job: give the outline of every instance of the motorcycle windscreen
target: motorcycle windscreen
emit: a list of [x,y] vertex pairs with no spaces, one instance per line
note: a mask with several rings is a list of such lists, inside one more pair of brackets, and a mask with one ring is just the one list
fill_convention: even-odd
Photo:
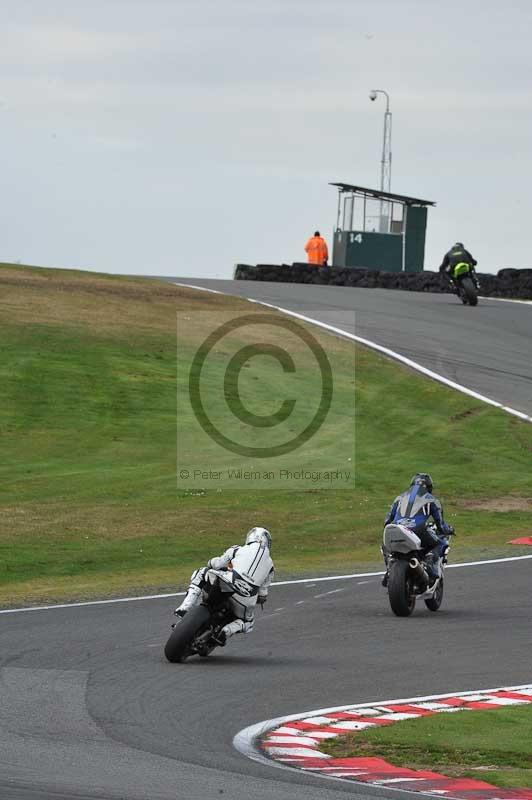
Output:
[[391,523],[385,526],[383,534],[383,543],[386,549],[390,552],[408,553],[421,548],[421,540],[413,531],[404,526],[397,524]]

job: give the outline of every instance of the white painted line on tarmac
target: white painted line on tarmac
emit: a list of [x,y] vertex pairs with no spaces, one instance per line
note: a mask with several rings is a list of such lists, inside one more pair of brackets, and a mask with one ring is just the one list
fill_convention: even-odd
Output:
[[255,624],[262,621],[275,617],[281,616],[283,612],[277,611],[271,613],[260,617],[256,617],[255,620]]
[[[525,421],[532,422],[532,417],[518,410],[503,404],[445,377],[399,353],[375,342],[351,333],[345,330],[313,318],[298,313],[282,307],[252,298],[240,298],[255,304],[278,311],[284,314],[316,326],[340,336],[356,342],[379,352],[440,383],[480,401],[504,411]],[[227,294],[222,292],[204,287],[193,287],[187,284],[173,282],[174,285],[192,288],[201,288],[201,290],[218,294]]]
[[[318,582],[322,582],[360,578],[368,578],[379,577],[384,574],[384,570],[374,572],[347,574],[313,578],[314,584],[307,584],[308,579],[296,579],[284,581],[275,581],[271,586],[282,586],[302,584],[306,584],[306,588],[311,588]],[[446,565],[445,570],[449,569],[502,563],[516,561],[532,559],[532,555],[523,555],[521,556],[505,557],[483,560],[450,564]],[[366,581],[368,584],[372,581]]]
[[211,293],[228,296],[227,293],[221,292],[221,291],[197,285],[180,283],[173,281],[169,281],[174,285],[179,286],[185,288],[193,289],[206,292]]
[[340,588],[338,589],[333,590],[320,594],[314,595],[315,600],[316,599],[320,599],[324,597],[345,591],[345,588]]
[[491,297],[483,296],[479,295],[479,299],[486,300],[492,300],[500,302],[516,303],[519,304],[532,305],[532,301],[528,300],[517,299],[509,298]]
[[479,566],[524,560],[531,559],[532,555],[522,555],[524,556],[519,556],[499,558],[484,560],[480,561],[462,562],[462,563],[446,565],[445,569],[462,568],[462,567]]
[[[88,606],[106,605],[119,603],[134,602],[172,598],[185,595],[185,592],[175,592],[175,593],[107,599],[41,606],[0,609],[0,615],[24,612],[74,608]],[[306,588],[310,588],[317,583],[322,582],[345,580],[368,577],[378,577],[384,575],[384,570],[376,572],[357,573],[313,578],[314,584],[308,584],[308,579],[296,579],[276,582],[272,583],[271,588],[278,586],[288,586],[302,584],[306,584]],[[445,570],[452,569],[505,563],[532,559],[532,555],[517,556],[459,563],[446,565]]]
[[131,602],[146,600],[162,599],[185,595],[185,592],[179,592],[175,593],[119,598],[114,598],[105,600],[85,601],[69,603],[30,607],[24,607],[8,609],[1,609],[0,614],[7,614],[28,611],[36,611],[62,609],[83,607],[87,606],[102,605]]
[[274,305],[258,301],[253,301],[263,306],[268,307],[305,322],[309,323],[356,342],[382,353],[393,359],[402,363],[428,377],[466,395],[504,411],[525,421],[532,422],[532,417],[509,406],[503,404],[445,377],[401,354],[377,343],[315,319]]

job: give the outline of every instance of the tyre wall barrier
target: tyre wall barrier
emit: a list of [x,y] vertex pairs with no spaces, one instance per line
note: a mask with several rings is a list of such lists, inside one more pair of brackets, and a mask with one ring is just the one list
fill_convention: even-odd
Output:
[[[263,264],[254,265],[236,264],[234,278],[238,280],[267,281],[278,282],[393,289],[424,292],[449,293],[453,292],[447,280],[439,272],[425,271],[416,273],[379,271],[362,268],[327,267],[319,268],[303,263],[277,265]],[[507,268],[499,270],[498,274],[477,273],[481,285],[480,294],[485,296],[532,299],[532,269],[515,269]]]

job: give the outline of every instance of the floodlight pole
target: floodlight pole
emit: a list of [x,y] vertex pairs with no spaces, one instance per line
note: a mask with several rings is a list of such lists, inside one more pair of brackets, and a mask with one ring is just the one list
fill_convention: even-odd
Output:
[[[383,141],[381,163],[381,178],[380,187],[381,191],[391,192],[391,179],[392,157],[391,143],[392,127],[392,115],[390,109],[390,101],[388,93],[384,90],[380,89],[373,89],[370,93],[370,99],[375,100],[377,94],[383,94],[386,99],[386,109],[384,114]],[[383,204],[381,200],[381,214],[380,227],[382,224],[382,216]]]

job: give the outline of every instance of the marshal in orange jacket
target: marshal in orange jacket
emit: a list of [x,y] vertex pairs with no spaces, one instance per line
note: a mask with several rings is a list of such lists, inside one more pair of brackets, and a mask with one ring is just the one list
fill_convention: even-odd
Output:
[[304,248],[308,256],[308,263],[319,266],[323,266],[328,260],[328,250],[326,242],[320,235],[319,231],[316,231],[314,235],[307,242]]

